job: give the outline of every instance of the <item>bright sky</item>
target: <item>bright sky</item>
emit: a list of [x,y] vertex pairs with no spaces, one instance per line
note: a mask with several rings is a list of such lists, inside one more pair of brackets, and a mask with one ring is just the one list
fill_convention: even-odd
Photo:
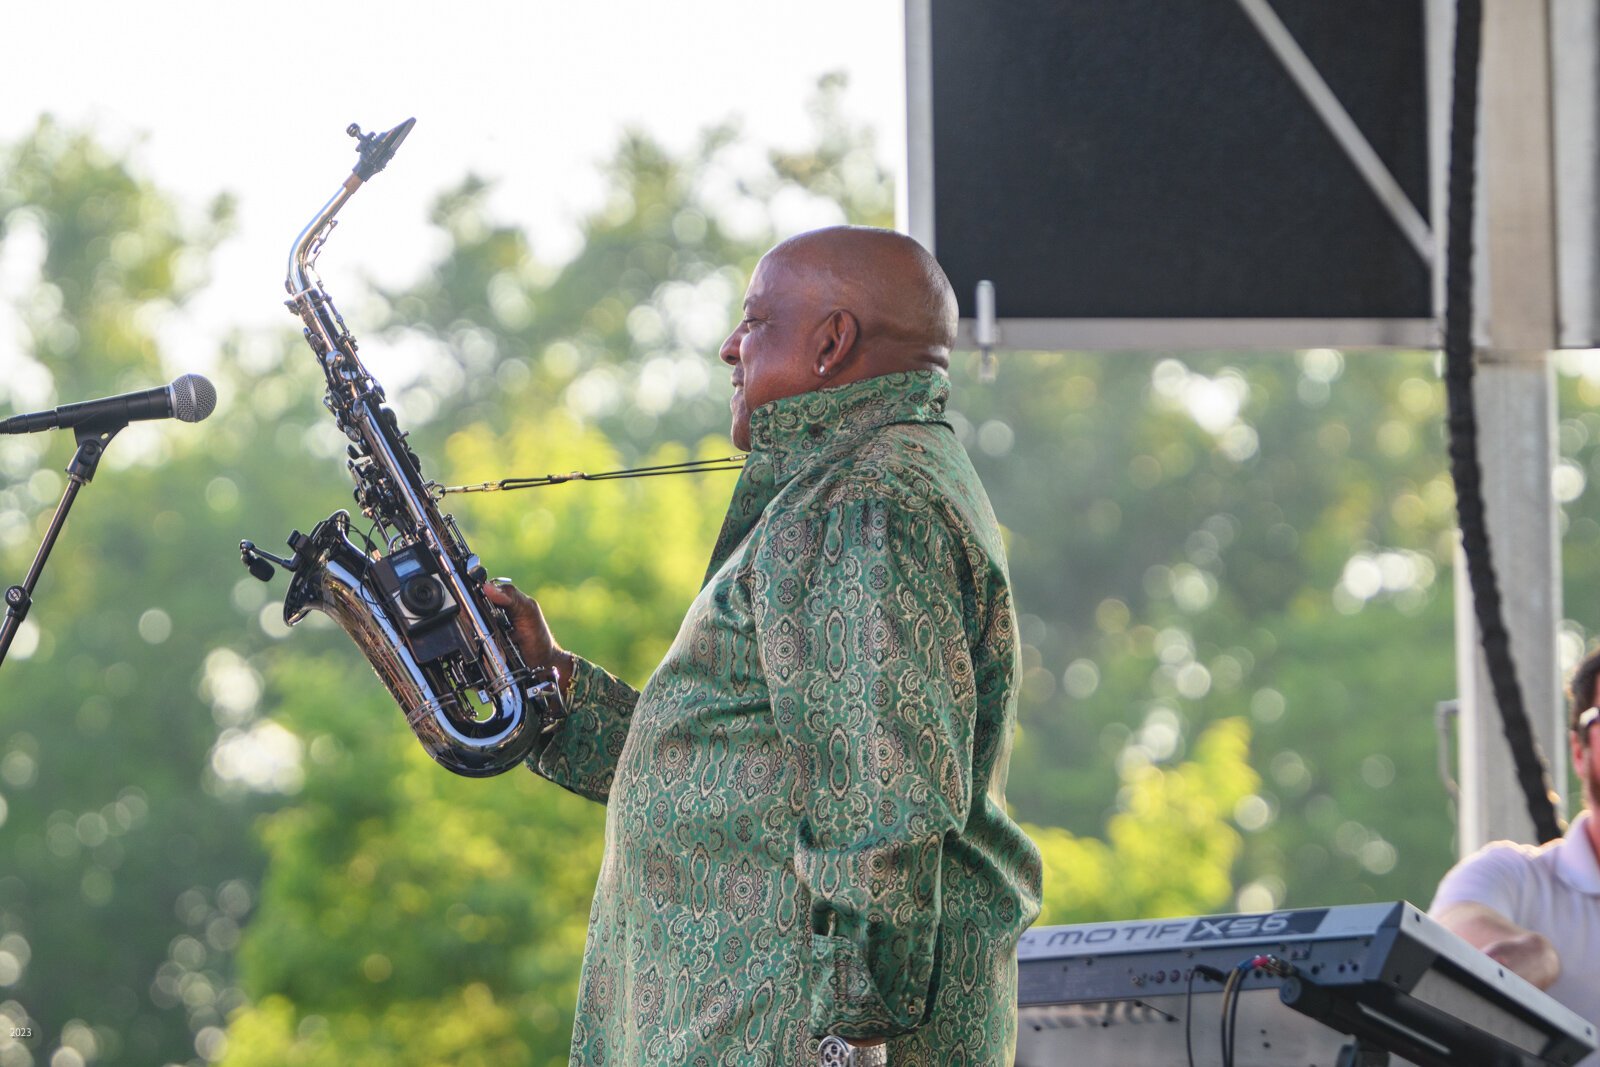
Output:
[[[549,0],[355,3],[335,0],[308,6],[188,0],[55,0],[8,6],[0,89],[0,143],[14,142],[46,111],[69,125],[90,127],[114,148],[132,148],[137,167],[195,211],[221,190],[238,198],[237,235],[217,254],[210,292],[168,330],[177,370],[205,367],[217,338],[231,326],[293,325],[281,307],[285,257],[295,236],[348,172],[355,158],[345,125],[384,130],[411,115],[419,122],[389,168],[342,213],[339,235],[321,266],[330,291],[345,306],[340,279],[368,273],[389,284],[411,279],[433,250],[425,213],[432,198],[471,171],[498,181],[495,215],[529,229],[541,259],[560,258],[574,243],[573,219],[600,200],[595,164],[606,157],[625,125],[641,126],[681,149],[704,127],[736,115],[753,145],[803,146],[811,130],[803,108],[823,72],[848,72],[847,112],[876,130],[883,162],[898,169],[904,150],[902,0],[809,0],[804,4],[751,0],[594,0],[556,4]],[[0,337],[0,366],[12,342]]]

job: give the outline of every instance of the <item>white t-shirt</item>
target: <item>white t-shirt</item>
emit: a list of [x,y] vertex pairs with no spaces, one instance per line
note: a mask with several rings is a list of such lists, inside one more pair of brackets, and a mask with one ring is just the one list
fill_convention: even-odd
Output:
[[[1538,846],[1502,841],[1490,843],[1456,865],[1441,880],[1429,910],[1434,917],[1451,905],[1472,901],[1490,907],[1523,928],[1543,934],[1557,947],[1562,973],[1547,993],[1590,1022],[1600,1021],[1600,864],[1586,832],[1590,814],[1586,811],[1575,818],[1562,839]],[[1580,1061],[1579,1067],[1600,1067],[1599,1052]]]

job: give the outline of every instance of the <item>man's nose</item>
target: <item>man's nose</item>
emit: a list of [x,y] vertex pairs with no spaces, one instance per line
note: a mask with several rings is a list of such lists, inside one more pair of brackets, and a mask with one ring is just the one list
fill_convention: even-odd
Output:
[[742,327],[735,329],[724,341],[719,351],[719,358],[731,367],[737,363],[739,356],[739,348],[743,332]]

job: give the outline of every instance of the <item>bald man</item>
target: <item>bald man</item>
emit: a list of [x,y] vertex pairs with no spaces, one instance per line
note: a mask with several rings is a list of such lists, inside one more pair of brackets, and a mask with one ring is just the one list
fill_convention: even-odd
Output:
[[958,313],[949,282],[929,252],[893,231],[838,226],[801,235],[770,250],[752,275],[741,320],[719,353],[732,372],[732,439],[749,453],[701,588],[664,660],[640,693],[556,644],[536,604],[506,583],[491,584],[488,595],[511,610],[527,660],[557,670],[571,713],[529,764],[541,775],[608,806],[605,854],[590,920],[570,1062],[585,1065],[1011,1065],[1015,1053],[1015,942],[1038,912],[1039,854],[1005,811],[1004,789],[1016,708],[1016,622],[997,522],[968,459],[942,415]]

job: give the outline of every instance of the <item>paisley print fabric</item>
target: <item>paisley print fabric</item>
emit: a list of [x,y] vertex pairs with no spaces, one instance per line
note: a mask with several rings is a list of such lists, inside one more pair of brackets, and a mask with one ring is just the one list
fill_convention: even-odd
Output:
[[590,920],[570,1062],[585,1065],[795,1065],[816,1063],[819,1037],[887,1038],[894,1067],[1011,1064],[1015,1045],[1015,941],[1037,913],[1041,871],[1037,851],[1005,812],[1004,785],[1015,718],[1016,627],[998,526],[969,461],[941,415],[949,386],[942,373],[890,375],[773,402],[751,413],[752,445],[703,584],[663,662],[640,693],[582,660],[574,674],[570,716],[531,763],[538,773],[608,806],[605,853]]

